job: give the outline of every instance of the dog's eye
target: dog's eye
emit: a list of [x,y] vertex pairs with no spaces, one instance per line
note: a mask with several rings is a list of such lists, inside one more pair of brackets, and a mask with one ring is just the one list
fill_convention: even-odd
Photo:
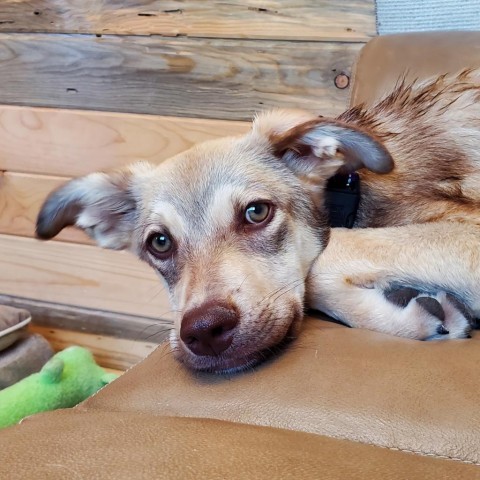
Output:
[[270,204],[261,202],[255,202],[248,205],[245,211],[245,218],[248,223],[253,224],[260,224],[264,222],[270,218],[272,209]]
[[156,233],[149,237],[147,242],[147,246],[150,252],[154,255],[161,258],[169,255],[173,247],[173,242],[169,235],[165,233]]

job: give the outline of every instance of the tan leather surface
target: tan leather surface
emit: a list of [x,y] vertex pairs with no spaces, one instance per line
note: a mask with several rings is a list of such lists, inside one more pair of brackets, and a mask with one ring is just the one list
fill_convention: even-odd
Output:
[[445,73],[453,73],[469,67],[480,67],[480,32],[430,32],[404,35],[393,35],[377,37],[370,41],[361,51],[354,74],[354,80],[351,95],[351,104],[354,105],[365,102],[369,106],[386,93],[391,91],[399,78],[404,75],[411,81],[417,78],[421,79]]
[[251,372],[230,377],[191,373],[174,359],[167,346],[160,347],[143,362],[78,408],[112,411],[135,411],[158,415],[212,418],[257,425],[263,425],[314,433],[371,444],[445,456],[480,463],[480,419],[479,396],[480,334],[476,331],[473,339],[443,342],[423,342],[399,338],[358,329],[350,329],[314,319],[307,322],[299,340],[283,355]]
[[60,411],[29,418],[19,426],[3,431],[0,435],[0,478],[12,480],[73,479],[242,479],[331,479],[350,479],[383,480],[403,478],[420,478],[426,480],[480,478],[480,468],[448,460],[440,460],[290,431],[255,427],[209,420],[156,417],[134,413],[91,412],[84,414],[77,411]]

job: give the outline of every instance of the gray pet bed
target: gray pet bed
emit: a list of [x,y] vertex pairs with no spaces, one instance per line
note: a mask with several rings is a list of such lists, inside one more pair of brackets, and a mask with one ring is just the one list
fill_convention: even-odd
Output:
[[28,311],[11,307],[0,305],[0,389],[5,388],[15,383],[29,375],[38,371],[48,360],[53,355],[53,351],[49,344],[42,336],[35,334],[28,334],[27,329],[32,317]]

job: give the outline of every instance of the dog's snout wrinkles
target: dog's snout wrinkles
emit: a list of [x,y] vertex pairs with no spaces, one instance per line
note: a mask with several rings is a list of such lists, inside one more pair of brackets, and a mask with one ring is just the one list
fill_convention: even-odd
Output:
[[201,356],[217,356],[229,348],[232,342],[234,331],[239,322],[239,317],[237,311],[225,305],[217,303],[208,302],[187,312],[183,317],[181,326],[180,337],[187,347],[195,354]]

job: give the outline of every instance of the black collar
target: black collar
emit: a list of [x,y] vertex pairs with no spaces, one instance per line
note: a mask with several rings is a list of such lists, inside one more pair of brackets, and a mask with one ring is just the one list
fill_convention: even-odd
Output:
[[339,227],[352,228],[355,221],[360,200],[360,179],[357,173],[349,174],[338,174],[329,179],[326,189],[326,206],[329,212],[330,222],[330,227]]

